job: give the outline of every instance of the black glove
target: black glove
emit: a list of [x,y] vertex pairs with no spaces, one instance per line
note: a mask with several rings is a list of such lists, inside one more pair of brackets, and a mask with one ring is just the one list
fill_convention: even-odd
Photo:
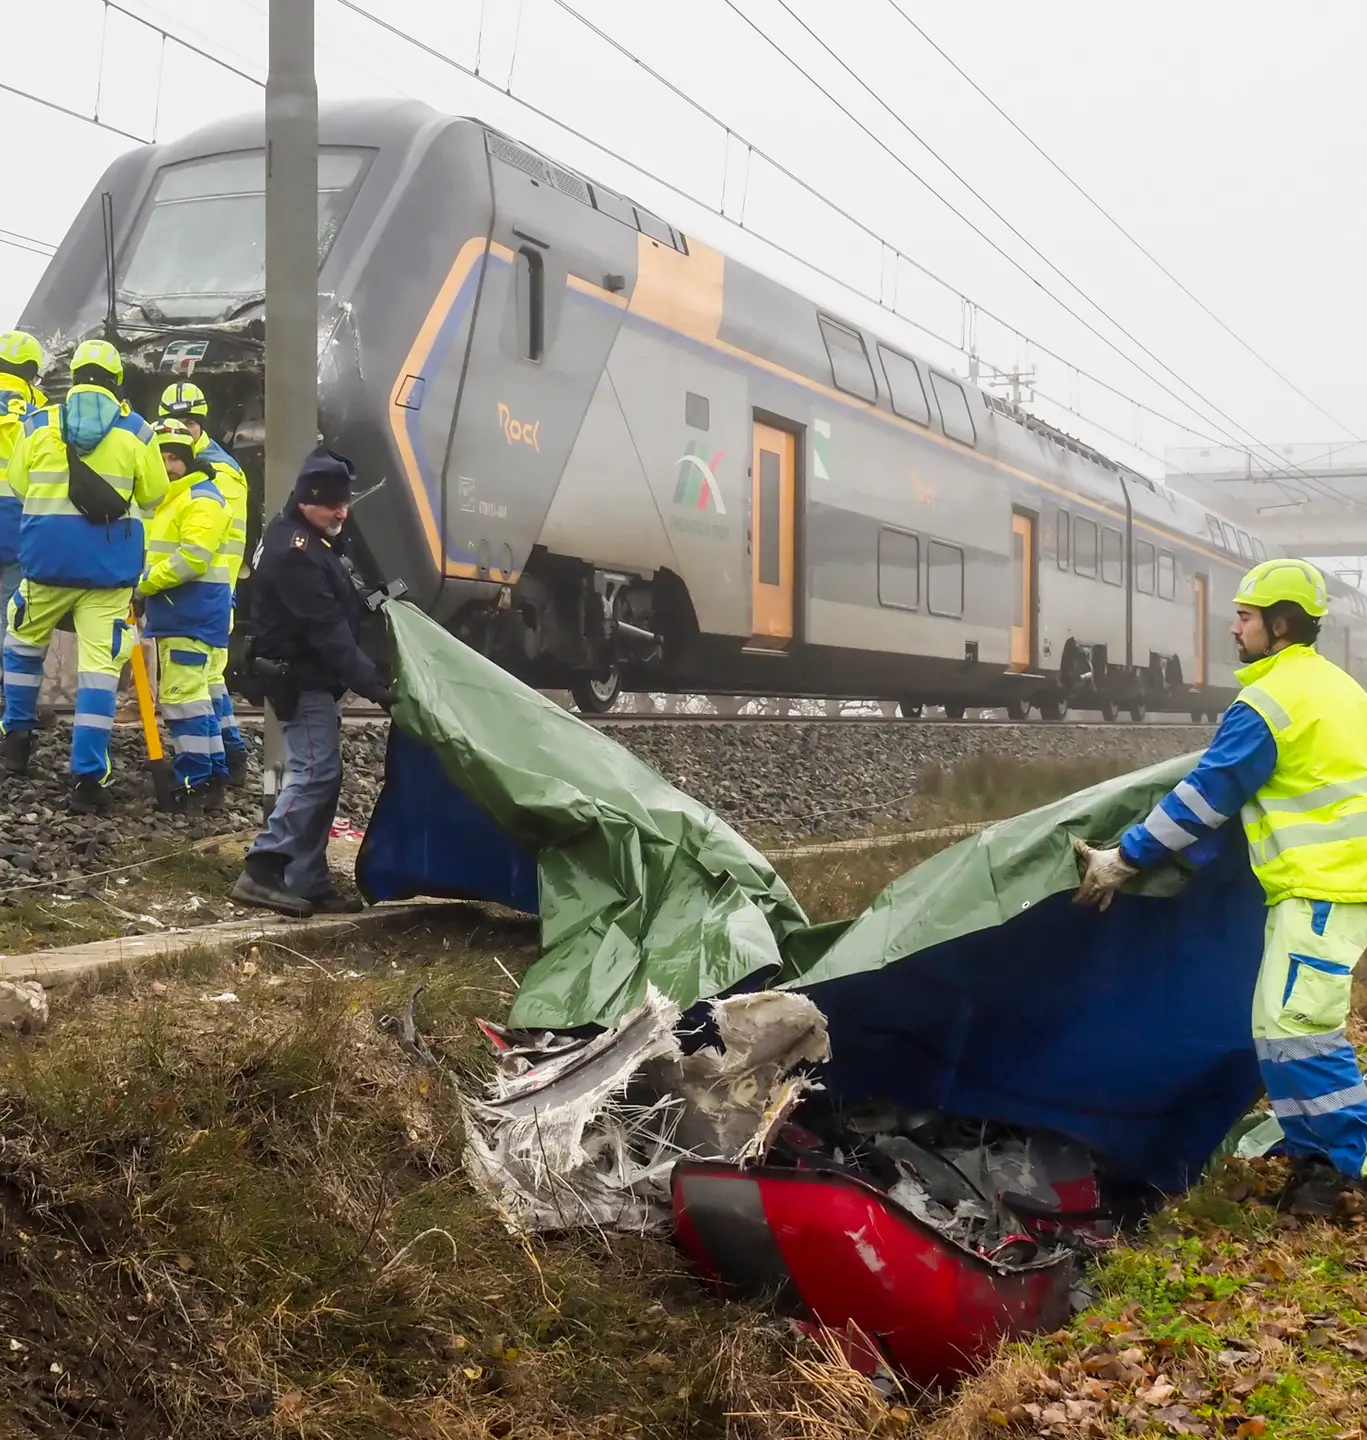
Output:
[[146,598],[140,590],[135,589],[131,598],[131,607],[134,618],[140,620],[144,617]]
[[380,706],[387,714],[391,712],[395,697],[392,690],[387,686],[380,686],[367,697]]

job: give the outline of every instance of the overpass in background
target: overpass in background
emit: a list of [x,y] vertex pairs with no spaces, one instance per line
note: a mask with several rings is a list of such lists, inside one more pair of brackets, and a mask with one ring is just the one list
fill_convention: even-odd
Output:
[[1259,456],[1240,448],[1215,446],[1172,449],[1165,452],[1167,486],[1252,528],[1286,552],[1311,557],[1367,557],[1367,442],[1345,442],[1338,444],[1299,444],[1269,447],[1270,452]]

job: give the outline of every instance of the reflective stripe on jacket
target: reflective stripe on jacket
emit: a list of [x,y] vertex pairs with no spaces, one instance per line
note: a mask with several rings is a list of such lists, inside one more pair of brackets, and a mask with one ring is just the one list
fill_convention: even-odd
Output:
[[[166,473],[147,422],[97,386],[74,386],[63,405],[32,411],[24,422],[24,434],[11,456],[6,480],[22,504],[18,555],[27,580],[63,588],[116,589],[135,585],[144,565],[143,515],[154,510],[169,488]],[[65,437],[70,433],[83,460],[131,504],[128,515],[102,526],[88,521],[71,501]]]
[[138,587],[146,598],[144,633],[150,637],[189,638],[217,648],[228,645],[233,585],[220,553],[231,522],[231,511],[215,482],[199,471],[194,471],[173,483],[150,524],[147,545],[147,567]]
[[229,568],[231,585],[235,586],[244,561],[247,537],[248,485],[244,472],[232,456],[221,445],[202,432],[194,447],[195,458],[209,462],[214,470],[215,482],[231,512],[231,523],[220,552],[219,562]]
[[1291,896],[1342,903],[1367,903],[1367,694],[1352,677],[1308,646],[1294,645],[1236,673],[1243,688],[1237,698],[1262,716],[1277,746],[1277,763],[1269,778],[1241,811],[1253,869],[1272,904]]

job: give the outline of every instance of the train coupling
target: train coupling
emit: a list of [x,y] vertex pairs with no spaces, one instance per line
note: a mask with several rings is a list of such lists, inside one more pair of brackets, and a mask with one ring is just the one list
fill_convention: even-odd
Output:
[[663,637],[621,619],[615,619],[613,623],[613,638],[620,646],[633,652],[635,658],[642,663],[655,663],[663,657]]

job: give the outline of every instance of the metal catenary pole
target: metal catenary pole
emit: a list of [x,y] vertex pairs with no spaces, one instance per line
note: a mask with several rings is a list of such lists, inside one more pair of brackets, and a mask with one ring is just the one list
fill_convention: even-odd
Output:
[[[265,519],[280,511],[291,490],[299,465],[317,441],[317,177],[318,113],[315,68],[315,0],[269,0],[269,70],[265,96],[266,181]],[[266,706],[262,793],[263,811],[268,817],[280,788],[283,769],[283,749],[278,722],[270,705]]]

